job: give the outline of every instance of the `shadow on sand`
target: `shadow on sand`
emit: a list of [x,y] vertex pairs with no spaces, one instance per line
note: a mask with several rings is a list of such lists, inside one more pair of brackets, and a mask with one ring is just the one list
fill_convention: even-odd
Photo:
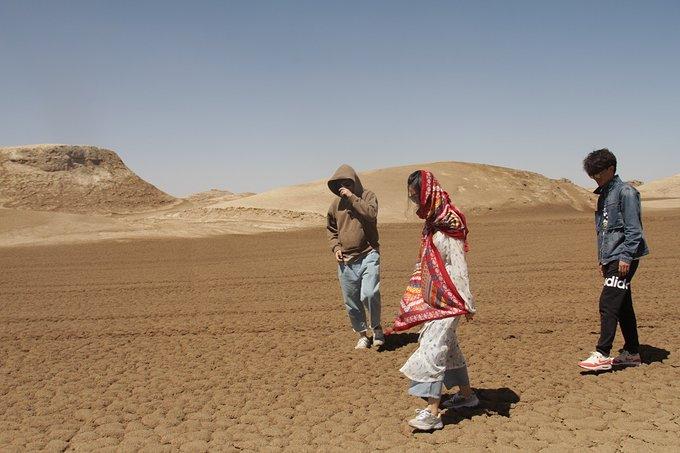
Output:
[[657,362],[661,363],[665,360],[670,356],[670,351],[665,349],[659,348],[653,346],[642,344],[640,347],[640,352],[642,363],[649,364]]
[[419,335],[418,333],[392,333],[385,336],[385,344],[381,347],[380,347],[379,351],[393,351],[401,348],[409,344],[413,343],[417,343]]
[[[477,407],[471,408],[450,409],[442,413],[442,420],[445,425],[458,423],[465,419],[471,419],[476,416],[483,415],[499,415],[505,417],[510,417],[510,411],[513,405],[519,402],[520,398],[518,394],[509,388],[501,388],[497,389],[474,389],[481,403]],[[447,400],[444,397],[443,401]]]
[[[473,408],[467,408],[449,409],[441,412],[441,418],[444,425],[456,424],[466,419],[471,419],[476,416],[485,415],[499,415],[505,417],[510,417],[510,411],[513,405],[519,402],[520,398],[518,394],[509,388],[489,389],[484,389],[476,388],[474,390],[480,401],[479,405]],[[431,429],[426,431],[414,429],[412,434],[427,433],[432,433]],[[443,402],[453,395],[443,395],[442,402]]]
[[[640,353],[642,364],[661,363],[670,356],[670,351],[641,343],[640,348]],[[589,371],[585,370],[581,371],[581,375],[598,375],[602,374],[623,371],[630,366],[613,366],[611,370]]]

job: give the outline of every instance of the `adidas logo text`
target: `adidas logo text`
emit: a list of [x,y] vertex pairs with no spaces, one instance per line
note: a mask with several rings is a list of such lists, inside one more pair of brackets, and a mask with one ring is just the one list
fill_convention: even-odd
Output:
[[622,289],[629,289],[630,283],[625,279],[621,279],[620,280],[618,276],[611,276],[613,277],[606,278],[604,282],[604,286]]

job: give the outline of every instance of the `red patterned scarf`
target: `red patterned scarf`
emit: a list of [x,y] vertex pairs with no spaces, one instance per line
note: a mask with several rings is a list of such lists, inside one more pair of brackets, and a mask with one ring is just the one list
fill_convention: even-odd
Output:
[[[421,170],[421,187],[419,208],[417,212],[419,217],[425,219],[418,261],[400,305],[400,312],[394,322],[391,331],[402,331],[431,320],[468,314],[465,303],[448,274],[441,256],[433,242],[434,232],[441,231],[447,235],[465,241],[465,251],[468,251],[467,240],[468,230],[465,215],[451,203],[449,195],[441,187],[431,172]],[[453,225],[456,217],[461,220],[459,228],[455,229]]]

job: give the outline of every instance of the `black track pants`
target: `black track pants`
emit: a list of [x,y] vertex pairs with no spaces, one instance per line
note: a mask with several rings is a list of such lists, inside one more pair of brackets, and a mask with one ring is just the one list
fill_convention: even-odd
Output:
[[630,353],[639,353],[639,344],[636,319],[633,304],[630,283],[637,269],[639,261],[635,260],[631,262],[630,269],[626,277],[619,277],[618,266],[618,260],[605,264],[605,276],[603,289],[599,301],[600,323],[601,327],[599,340],[596,349],[606,356],[610,354],[616,331],[617,323],[620,324],[625,343],[623,348]]

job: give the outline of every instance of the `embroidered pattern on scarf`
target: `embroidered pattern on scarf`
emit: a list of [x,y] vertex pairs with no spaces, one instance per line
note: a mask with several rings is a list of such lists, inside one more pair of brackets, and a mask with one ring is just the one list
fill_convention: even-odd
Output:
[[[466,304],[449,276],[441,256],[433,242],[433,233],[440,231],[449,236],[465,241],[465,251],[468,251],[467,238],[468,230],[465,215],[451,203],[449,195],[441,187],[431,171],[421,171],[421,183],[420,206],[417,212],[419,217],[425,219],[418,261],[402,299],[399,313],[390,331],[402,331],[428,321],[467,314]],[[454,228],[454,223],[459,223],[459,228]]]

